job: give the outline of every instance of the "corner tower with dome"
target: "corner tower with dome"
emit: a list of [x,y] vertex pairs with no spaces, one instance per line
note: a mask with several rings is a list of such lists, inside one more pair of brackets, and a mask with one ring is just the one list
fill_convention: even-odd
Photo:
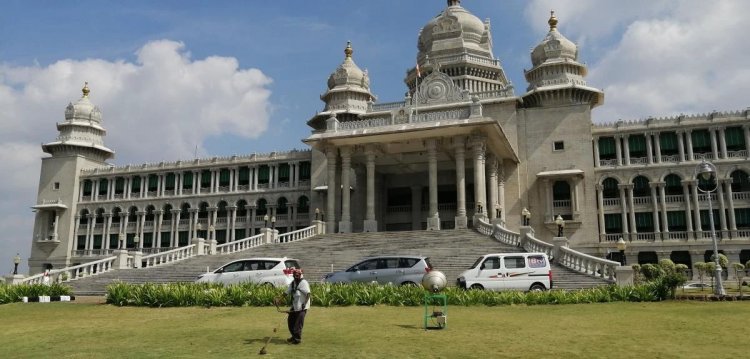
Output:
[[[90,103],[87,85],[81,99],[65,109],[65,121],[56,125],[60,136],[41,147],[51,157],[43,158],[32,243],[31,272],[108,259],[117,249],[154,255],[183,250],[200,237],[224,245],[260,234],[270,221],[281,233],[310,228],[311,223],[332,233],[476,228],[477,221],[496,223],[514,232],[521,228],[523,212],[528,214],[536,238],[549,243],[556,241],[558,216],[565,220],[564,235],[573,249],[596,256],[617,259],[610,254],[620,238],[628,242],[627,253],[631,263],[655,263],[665,258],[687,265],[711,260],[710,218],[702,203],[713,198],[715,230],[731,263],[750,261],[750,116],[749,110],[633,121],[593,124],[592,109],[604,104],[604,92],[586,83],[587,70],[576,45],[560,32],[554,11],[548,19],[549,31],[531,51],[525,93],[517,95],[494,51],[490,22],[474,16],[456,0],[449,0],[444,8],[420,29],[414,58],[407,56],[416,66],[406,69],[404,97],[380,102],[370,89],[370,80],[379,78],[355,64],[356,44],[345,43],[343,60],[328,77],[321,111],[306,120],[312,134],[303,140],[310,149],[119,166],[106,163],[115,153],[104,145],[100,111]],[[700,195],[693,168],[704,159],[716,164],[718,181],[714,198]],[[362,64],[379,60],[356,58]]]

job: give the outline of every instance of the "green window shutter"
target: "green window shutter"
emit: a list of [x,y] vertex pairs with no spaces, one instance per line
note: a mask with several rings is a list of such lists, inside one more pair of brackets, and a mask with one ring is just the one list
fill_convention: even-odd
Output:
[[278,171],[280,180],[288,180],[290,176],[290,165],[288,164],[281,164]]
[[209,187],[211,182],[211,173],[209,170],[205,170],[201,172],[201,182],[200,180],[201,187]]
[[612,137],[601,137],[598,142],[599,146],[599,154],[601,159],[609,159],[616,158],[616,150],[615,139]]
[[148,190],[151,191],[156,191],[158,187],[158,176],[156,175],[149,175],[148,180]]
[[628,138],[629,149],[631,156],[641,157],[646,155],[646,140],[645,136],[641,135],[630,135]]
[[670,231],[682,231],[686,230],[686,224],[685,211],[668,211],[667,214],[667,220]]
[[651,212],[635,212],[636,229],[640,232],[653,232],[654,228],[653,217]]
[[229,185],[230,179],[230,171],[227,169],[222,169],[220,170],[219,179],[220,185],[223,186]]
[[239,170],[239,183],[245,185],[249,184],[249,168],[247,167],[241,167]]
[[608,178],[603,181],[602,186],[603,184],[603,197],[606,198],[618,198],[619,196],[618,181],[612,178]]
[[[701,222],[702,230],[710,230],[710,225],[709,210],[701,210],[700,213]],[[716,208],[713,211],[714,230],[720,230],[720,223],[719,212]]]
[[83,192],[85,196],[87,196],[91,195],[92,189],[92,183],[90,180],[86,180],[85,182],[84,180],[84,185]]
[[193,173],[191,172],[183,172],[183,189],[188,189],[192,188],[193,184]]
[[168,173],[166,176],[165,181],[166,181],[165,185],[165,189],[170,190],[174,190],[175,187],[176,177],[174,173]]
[[725,137],[727,150],[734,151],[738,151],[746,149],[745,139],[742,127],[730,127],[725,129]]
[[118,177],[115,182],[115,193],[123,193],[124,189],[124,178],[120,177]]
[[750,208],[735,208],[735,216],[737,227],[742,229],[746,229],[750,228]]
[[307,162],[301,162],[300,165],[300,179],[305,180],[309,180],[311,176],[311,163],[306,161]]
[[621,215],[617,213],[611,214],[605,214],[605,233],[622,233],[622,220]]
[[709,134],[708,130],[694,130],[691,134],[692,139],[692,143],[694,150],[710,150],[711,148],[710,134]]
[[131,191],[134,192],[140,192],[141,180],[140,176],[136,176],[131,178]]
[[660,133],[659,136],[660,147],[663,154],[668,155],[675,154],[679,152],[678,146],[678,142],[676,133],[672,132],[667,132],[663,133]]
[[99,182],[98,195],[106,195],[108,190],[109,182],[107,179],[101,179]]
[[269,181],[270,168],[266,165],[263,165],[258,168],[258,181],[261,183],[268,183]]

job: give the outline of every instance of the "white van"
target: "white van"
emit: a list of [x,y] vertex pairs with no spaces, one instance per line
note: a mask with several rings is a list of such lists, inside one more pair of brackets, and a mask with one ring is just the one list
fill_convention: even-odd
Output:
[[553,285],[549,259],[545,253],[498,253],[496,254],[489,254],[479,257],[476,262],[457,279],[457,286],[466,289],[508,290],[539,291],[551,289]]

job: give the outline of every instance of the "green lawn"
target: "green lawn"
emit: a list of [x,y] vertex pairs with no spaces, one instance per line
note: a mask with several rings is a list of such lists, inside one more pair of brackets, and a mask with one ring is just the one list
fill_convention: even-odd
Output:
[[[272,307],[174,308],[160,309],[92,304],[60,303],[14,303],[0,306],[0,322],[3,332],[0,338],[0,358],[222,358],[255,357],[269,335],[273,335],[266,357],[292,358],[660,358],[745,357],[750,349],[748,343],[748,319],[750,315],[750,302],[696,302],[671,301],[655,303],[617,303],[572,305],[477,307],[448,307],[448,327],[442,330],[423,330],[423,307],[361,307],[313,308],[308,314],[302,345],[286,345],[285,317]],[[272,332],[279,325],[278,335]]]

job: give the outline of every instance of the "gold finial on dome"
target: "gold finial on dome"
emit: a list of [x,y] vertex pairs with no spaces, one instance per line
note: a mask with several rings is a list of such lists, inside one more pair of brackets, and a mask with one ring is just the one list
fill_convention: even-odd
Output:
[[88,87],[88,82],[85,82],[84,87],[82,89],[83,97],[88,97],[89,92],[90,94],[90,89]]
[[348,41],[347,43],[347,47],[345,48],[345,52],[346,58],[351,58],[352,56],[353,50],[351,45],[351,41]]
[[550,25],[550,30],[552,30],[556,29],[558,21],[554,14],[554,11],[551,11],[551,13],[550,17],[548,21],[549,27]]

